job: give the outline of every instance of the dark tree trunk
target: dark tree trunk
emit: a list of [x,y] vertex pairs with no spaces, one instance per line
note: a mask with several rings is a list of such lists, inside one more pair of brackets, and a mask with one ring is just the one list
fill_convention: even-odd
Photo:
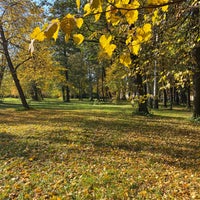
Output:
[[[64,101],[66,102],[70,102],[70,90],[68,84],[65,88],[65,96]],[[69,74],[67,69],[65,73],[66,81],[70,80],[69,79]]]
[[167,90],[165,88],[163,91],[163,101],[164,107],[167,107]]
[[187,108],[191,108],[191,101],[190,97],[191,91],[190,85],[188,85],[187,90]]
[[10,56],[8,49],[8,42],[5,37],[4,32],[2,25],[0,25],[0,30],[1,38],[3,46],[3,49],[7,62],[9,68],[14,81],[20,97],[22,104],[24,108],[29,109],[29,106],[27,102],[22,88],[19,80],[17,76],[17,74],[12,62]]
[[194,104],[193,117],[196,118],[200,117],[200,44],[199,44],[195,46],[193,50],[193,55],[196,62],[196,64],[194,70],[193,80],[194,88]]
[[[137,90],[139,95],[139,99],[140,97],[143,98],[145,94],[145,91],[143,85],[142,75],[139,73],[137,73],[136,78],[137,86]],[[149,114],[148,108],[147,105],[147,100],[143,101],[139,101],[138,107],[138,111],[142,113]]]
[[173,98],[174,100],[173,95],[173,87],[170,87],[170,108],[172,111],[173,103]]
[[62,96],[64,102],[65,100],[65,86],[62,86]]
[[178,91],[176,87],[174,87],[174,102],[176,105],[180,105],[179,95]]
[[106,74],[105,69],[102,65],[101,81],[101,90],[102,96],[102,100],[105,101],[105,97],[104,86],[104,82],[105,76]]
[[5,60],[3,55],[2,54],[2,58],[0,66],[0,90],[1,88],[2,83],[5,70],[6,66]]
[[0,89],[2,84],[2,83],[5,70],[5,66],[0,66]]
[[38,88],[37,84],[34,80],[31,84],[31,98],[36,101],[40,101],[43,100],[42,93],[40,88]]
[[180,99],[182,104],[186,105],[187,103],[187,95],[186,94],[187,88],[185,85],[185,87],[181,89],[180,94]]

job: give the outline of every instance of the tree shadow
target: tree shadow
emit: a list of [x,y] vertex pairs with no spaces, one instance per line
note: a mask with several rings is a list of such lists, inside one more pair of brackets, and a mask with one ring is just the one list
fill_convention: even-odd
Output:
[[[58,144],[69,153],[80,154],[88,154],[92,152],[96,152],[100,155],[107,151],[111,151],[114,149],[127,152],[127,156],[131,156],[137,154],[142,157],[147,157],[154,163],[160,163],[185,169],[187,168],[196,169],[200,167],[200,144],[199,146],[200,137],[199,130],[195,128],[190,129],[190,125],[188,122],[188,127],[181,127],[181,124],[177,118],[169,120],[169,117],[157,116],[148,118],[143,116],[119,115],[116,119],[116,113],[111,113],[107,114],[103,113],[96,113],[96,117],[92,111],[82,112],[84,111],[70,112],[66,110],[63,111],[54,109],[55,115],[50,111],[28,111],[29,115],[27,120],[27,114],[16,114],[15,118],[12,118],[12,113],[6,113],[9,120],[3,121],[8,127],[14,125],[18,124],[18,126],[25,124],[51,124],[52,127],[59,122],[60,130],[53,130],[51,133],[47,130],[43,130],[42,135],[27,135],[19,136],[10,134],[6,132],[0,132],[0,155],[1,159],[5,159],[15,157],[19,157],[28,159],[34,156],[34,159],[42,161],[49,159],[53,161],[58,161],[59,157],[55,156],[61,152],[57,148]],[[69,130],[62,130],[62,126],[66,125],[66,124],[72,128],[74,127],[75,131]],[[83,147],[79,149],[73,146],[73,144]],[[75,129],[77,125],[80,130],[79,132]],[[47,121],[46,116],[50,116]],[[75,136],[72,139],[71,135]]]

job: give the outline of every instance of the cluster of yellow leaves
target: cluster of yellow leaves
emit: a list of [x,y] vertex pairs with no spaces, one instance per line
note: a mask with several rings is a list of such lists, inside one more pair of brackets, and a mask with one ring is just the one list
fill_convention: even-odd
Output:
[[[126,46],[127,44],[129,48],[131,53],[137,55],[138,55],[140,48],[140,47],[143,42],[147,42],[151,37],[152,33],[152,28],[151,24],[147,23],[142,26],[144,27],[138,27],[135,32],[135,30],[130,30],[128,33],[128,35],[126,41]],[[136,36],[133,36],[134,35]]]
[[137,8],[139,8],[140,5],[138,1],[136,0],[135,1],[131,1],[131,3],[130,4],[128,0],[124,0],[120,1],[117,1],[114,7],[113,5],[108,5],[106,9],[106,17],[107,21],[113,25],[114,26],[118,24],[122,19],[124,17],[120,17],[120,15],[124,16],[126,20],[129,25],[133,24],[137,21],[138,17],[138,13],[139,15]]
[[106,35],[102,35],[99,40],[100,44],[101,52],[100,51],[100,56],[104,56],[103,55],[110,58],[112,56],[114,49],[115,51],[116,45],[114,44],[110,44],[111,40],[112,40],[112,36],[111,35],[107,36]]
[[127,67],[129,67],[132,61],[131,60],[130,53],[126,52],[127,53],[123,53],[121,54],[119,60],[120,58],[120,63]]
[[102,5],[102,0],[91,0],[89,4],[88,2],[84,7],[85,15],[83,16],[86,16],[92,13],[94,14],[95,20],[96,21],[97,21],[101,18],[100,17],[103,10]]
[[[81,18],[77,18],[73,15],[71,14],[67,14],[61,21],[58,19],[53,19],[49,25],[47,24],[44,25],[42,29],[40,27],[36,27],[33,31],[30,36],[32,40],[31,43],[29,47],[29,51],[32,53],[34,50],[33,43],[35,40],[42,41],[46,39],[51,39],[52,37],[55,41],[58,37],[58,36],[60,29],[65,33],[65,41],[67,42],[71,36],[73,30],[77,28],[79,28],[80,29],[83,23],[83,19]],[[84,36],[81,34],[73,34],[73,39],[76,45],[77,43],[78,45],[82,43],[84,39]]]
[[[138,19],[140,4],[138,0],[132,0],[134,1],[126,0],[109,0],[105,1],[101,0],[91,0],[83,6],[84,12],[84,17],[89,15],[93,15],[95,19],[94,20],[95,22],[99,20],[104,10],[105,12],[105,17],[108,23],[113,26],[120,26],[121,23],[125,23],[129,26],[134,24]],[[42,41],[47,38],[48,39],[52,38],[56,41],[60,29],[65,33],[65,41],[67,42],[71,36],[76,44],[81,44],[85,37],[81,34],[72,34],[73,30],[77,28],[81,28],[83,22],[83,18],[76,18],[73,14],[68,14],[61,20],[55,19],[51,21],[50,25],[46,25],[41,29],[38,27],[36,27],[31,35],[32,41],[29,48],[32,53],[34,49],[33,44],[34,40]],[[128,47],[131,54],[139,55],[138,54],[142,43],[146,42],[151,39],[152,32],[152,28],[150,23],[146,23],[142,27],[134,28],[134,30],[128,30],[128,34],[126,40],[126,44]],[[111,34],[110,36],[102,35],[99,40],[100,42],[100,56],[111,58],[113,53],[116,48],[116,44],[110,44],[111,40],[113,39]],[[147,5],[162,5],[162,11],[167,13],[168,6],[166,5],[169,0],[147,0]],[[126,66],[129,66],[131,63],[130,54],[125,55],[123,52],[119,61]],[[156,24],[160,20],[160,16],[158,14],[158,8],[153,12],[152,21],[152,25]],[[77,9],[80,10],[81,4],[81,0],[76,0]]]

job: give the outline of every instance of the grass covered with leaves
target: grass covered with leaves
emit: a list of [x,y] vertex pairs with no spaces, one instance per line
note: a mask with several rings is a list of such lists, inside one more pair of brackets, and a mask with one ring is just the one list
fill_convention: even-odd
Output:
[[31,199],[41,200],[45,199],[58,200],[75,199],[79,200],[86,199],[103,199],[107,200],[128,199],[195,199],[200,199],[200,125],[190,121],[191,113],[185,110],[177,109],[172,111],[166,110],[153,111],[154,115],[150,117],[132,115],[132,109],[130,105],[101,105],[89,103],[73,103],[66,104],[55,101],[48,101],[32,104],[33,110],[23,112],[17,102],[14,106],[7,101],[0,103],[0,199],[4,200],[11,199]]

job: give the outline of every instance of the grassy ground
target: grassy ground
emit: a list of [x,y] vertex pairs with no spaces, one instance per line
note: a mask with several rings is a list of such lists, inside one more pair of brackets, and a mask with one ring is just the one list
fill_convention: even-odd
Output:
[[38,200],[49,199],[54,200],[89,199],[103,199],[107,200],[128,199],[176,199],[181,200],[200,199],[200,125],[190,122],[191,113],[183,109],[153,111],[153,116],[149,117],[132,115],[132,107],[128,105],[102,105],[85,102],[80,103],[74,102],[67,104],[61,102],[48,100],[40,103],[30,102],[34,109],[30,111],[23,111],[17,100],[14,105],[10,104],[10,99],[0,104],[0,200],[17,199],[33,199]]

